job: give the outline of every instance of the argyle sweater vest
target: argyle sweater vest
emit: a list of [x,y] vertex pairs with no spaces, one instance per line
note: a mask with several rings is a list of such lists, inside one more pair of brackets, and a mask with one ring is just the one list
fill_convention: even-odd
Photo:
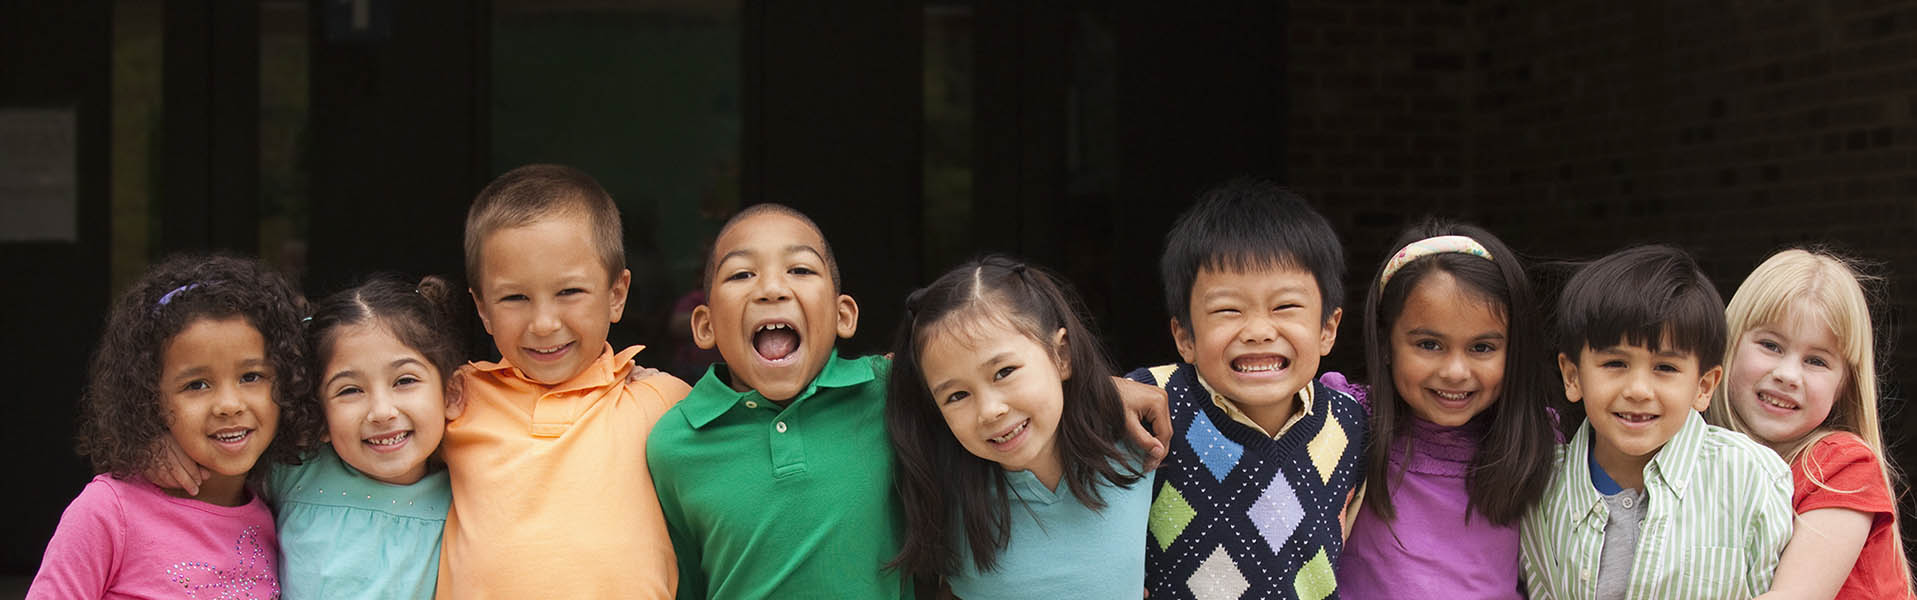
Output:
[[1170,451],[1155,475],[1147,545],[1146,583],[1152,599],[1192,599],[1196,600],[1290,598],[1317,600],[1337,597],[1336,570],[1342,548],[1342,511],[1363,476],[1363,451],[1367,426],[1365,411],[1357,401],[1314,380],[1312,410],[1276,440],[1232,419],[1214,404],[1189,363],[1135,370],[1127,377],[1166,389],[1175,433]]

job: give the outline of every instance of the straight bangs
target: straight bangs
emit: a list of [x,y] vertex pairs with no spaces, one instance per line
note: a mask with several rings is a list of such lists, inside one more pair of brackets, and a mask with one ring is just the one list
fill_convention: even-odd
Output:
[[1672,247],[1654,245],[1627,249],[1595,261],[1578,272],[1565,287],[1559,302],[1558,335],[1560,350],[1568,356],[1578,357],[1584,348],[1600,349],[1625,344],[1646,348],[1654,352],[1676,351],[1695,355],[1701,372],[1722,365],[1727,333],[1723,300],[1688,255]]

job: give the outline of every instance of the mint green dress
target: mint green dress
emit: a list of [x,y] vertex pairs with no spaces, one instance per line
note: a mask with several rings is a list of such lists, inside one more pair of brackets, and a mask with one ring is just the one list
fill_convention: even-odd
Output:
[[393,485],[369,478],[341,460],[330,445],[325,445],[318,456],[298,466],[273,465],[261,493],[273,508],[280,535],[281,566],[280,583],[285,600],[332,599],[409,599],[434,597],[442,534],[452,493],[446,470],[437,469],[411,485]]

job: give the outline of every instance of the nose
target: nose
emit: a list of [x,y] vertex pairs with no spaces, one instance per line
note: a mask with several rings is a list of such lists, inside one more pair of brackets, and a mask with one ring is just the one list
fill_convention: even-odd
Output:
[[1452,352],[1446,354],[1438,372],[1439,379],[1449,382],[1460,382],[1469,378],[1469,371],[1465,357],[1460,352]]
[[536,306],[534,315],[529,325],[529,332],[536,336],[545,336],[557,332],[561,326],[561,321],[558,308],[547,302],[542,302]]
[[1241,342],[1249,344],[1259,344],[1273,342],[1276,336],[1276,326],[1269,317],[1254,316],[1246,320],[1240,331]]
[[1791,356],[1786,356],[1769,372],[1772,379],[1788,389],[1793,389],[1801,383],[1802,373],[1801,361],[1797,357]]
[[1653,398],[1652,388],[1649,374],[1643,373],[1638,373],[1630,376],[1625,383],[1622,391],[1624,399],[1634,401],[1647,401]]
[[245,405],[236,386],[228,385],[222,386],[216,397],[213,407],[214,415],[222,417],[231,417],[240,415],[245,412]]
[[390,390],[380,390],[372,393],[369,409],[365,419],[370,423],[379,423],[394,420],[398,415],[398,411]]
[[758,285],[755,291],[755,300],[762,302],[778,302],[790,299],[792,294],[788,281],[783,272],[773,272],[757,278]]
[[1001,395],[989,392],[978,393],[979,418],[981,424],[989,425],[997,422],[1009,411],[1009,407]]

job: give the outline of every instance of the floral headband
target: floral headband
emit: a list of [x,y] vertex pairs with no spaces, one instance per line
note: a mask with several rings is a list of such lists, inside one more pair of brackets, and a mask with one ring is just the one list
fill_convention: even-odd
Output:
[[1379,284],[1381,288],[1386,285],[1392,276],[1404,266],[1420,258],[1436,254],[1457,253],[1475,256],[1490,260],[1494,258],[1480,243],[1470,237],[1459,235],[1446,235],[1423,239],[1412,243],[1399,250],[1385,266],[1381,275]]

